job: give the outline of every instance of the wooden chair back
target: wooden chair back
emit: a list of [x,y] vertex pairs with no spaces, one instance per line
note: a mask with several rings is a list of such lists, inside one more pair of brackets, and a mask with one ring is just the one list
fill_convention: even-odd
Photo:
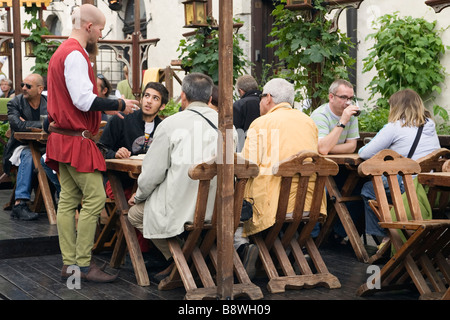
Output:
[[[217,256],[216,243],[217,229],[216,204],[213,212],[211,221],[206,221],[206,212],[208,200],[208,193],[212,179],[217,176],[217,164],[215,160],[193,166],[189,171],[189,178],[199,181],[197,199],[193,222],[185,225],[185,239],[183,245],[175,238],[167,239],[175,263],[169,276],[161,281],[158,287],[161,290],[168,290],[184,284],[186,291],[186,299],[200,299],[217,297],[217,286],[214,280],[215,270],[217,263]],[[234,223],[234,229],[238,228],[243,201],[245,186],[249,178],[258,176],[259,170],[258,165],[244,159],[240,155],[234,154],[234,173],[235,179],[233,209]],[[233,296],[241,294],[246,295],[252,299],[261,299],[263,296],[260,288],[253,284],[248,276],[236,251],[233,248],[233,262],[235,275],[239,283],[233,285]],[[216,194],[215,202],[222,195]],[[208,266],[208,260],[212,265]]]
[[[450,238],[450,220],[423,220],[418,198],[412,176],[420,172],[420,165],[416,161],[402,156],[392,150],[382,150],[370,159],[362,163],[358,168],[359,175],[370,176],[373,183],[376,197],[376,204],[371,207],[377,211],[380,221],[380,226],[387,230],[395,251],[395,253],[382,269],[380,275],[381,290],[397,288],[402,285],[410,286],[411,282],[416,286],[423,299],[434,295],[442,296],[450,279],[450,267],[443,253],[448,250]],[[395,216],[391,216],[391,212],[382,178],[383,175],[387,177]],[[408,218],[397,175],[402,177],[406,198],[411,214],[411,219]],[[369,286],[365,284],[358,289],[358,294],[363,295],[376,292],[379,288]],[[374,200],[368,200],[373,204]]]
[[[275,222],[274,226],[250,237],[256,243],[259,249],[260,259],[269,278],[268,288],[271,293],[284,292],[286,288],[299,288],[321,285],[331,288],[339,288],[340,284],[338,279],[329,272],[311,236],[311,232],[317,222],[321,219],[320,212],[322,200],[325,196],[325,181],[327,177],[338,173],[338,165],[333,161],[321,156],[315,151],[303,151],[273,166],[273,175],[281,177],[281,185]],[[295,184],[297,188],[292,216],[288,211],[290,190]],[[311,196],[311,205],[308,216],[304,216],[306,198]],[[314,266],[310,265],[302,249],[306,249]],[[315,185],[312,195],[308,193],[308,187],[311,183]],[[281,275],[278,271],[278,265],[281,269]],[[316,181],[310,181],[311,177]]]
[[[450,170],[450,168],[448,168],[450,160],[450,150],[446,148],[441,148],[436,150],[428,155],[417,160],[421,168],[421,172],[444,172]],[[433,210],[433,218],[445,218],[445,213],[450,203],[450,192],[442,188],[436,187],[430,187],[427,194],[430,204]]]

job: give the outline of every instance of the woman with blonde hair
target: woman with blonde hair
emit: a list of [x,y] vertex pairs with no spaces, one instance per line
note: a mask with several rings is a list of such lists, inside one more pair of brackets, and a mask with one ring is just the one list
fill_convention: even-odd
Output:
[[[390,111],[387,123],[368,144],[361,148],[358,152],[361,158],[366,159],[370,158],[380,151],[386,149],[390,149],[395,151],[401,155],[415,160],[426,155],[441,147],[440,145],[434,122],[431,117],[431,115],[425,108],[422,99],[414,90],[408,89],[404,89],[393,94],[389,99]],[[367,203],[369,199],[376,199],[372,182],[366,182],[361,190],[361,195],[364,201],[366,221],[366,233],[376,236],[383,237],[382,244],[387,241],[385,230],[379,227],[377,218]],[[385,187],[387,195],[389,196],[389,191],[387,181],[385,181]]]

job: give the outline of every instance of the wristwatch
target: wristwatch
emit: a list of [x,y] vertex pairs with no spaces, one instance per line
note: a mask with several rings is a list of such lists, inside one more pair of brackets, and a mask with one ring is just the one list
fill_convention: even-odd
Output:
[[336,126],[339,127],[345,128],[345,125],[343,124],[339,121]]

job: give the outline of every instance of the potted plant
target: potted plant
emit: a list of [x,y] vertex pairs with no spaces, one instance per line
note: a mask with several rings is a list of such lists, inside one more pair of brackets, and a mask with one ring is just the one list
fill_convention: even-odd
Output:
[[275,19],[270,35],[275,39],[267,46],[276,48],[275,54],[284,64],[283,68],[277,72],[277,76],[281,76],[293,82],[297,91],[296,101],[311,101],[311,107],[305,111],[309,113],[326,101],[329,87],[334,80],[338,78],[348,79],[348,69],[356,62],[349,54],[349,50],[353,45],[348,37],[339,31],[331,32],[332,21],[327,19],[327,11],[320,1],[314,1],[310,10],[304,11],[291,11],[286,9],[283,2],[275,7],[272,13]]
[[434,117],[437,125],[438,135],[450,135],[449,115],[447,111],[434,103],[435,98],[442,90],[440,86],[444,81],[446,72],[440,61],[446,48],[443,44],[440,36],[445,29],[436,30],[436,21],[430,22],[422,18],[400,17],[397,12],[391,14],[386,14],[378,18],[374,23],[376,32],[368,35],[367,39],[373,39],[375,42],[367,57],[363,59],[364,64],[363,72],[368,72],[375,68],[376,74],[368,86],[370,93],[369,102],[374,102],[375,107],[366,107],[359,119],[360,131],[378,132],[386,122],[389,112],[388,98],[394,93],[402,89],[409,88],[415,90],[422,98],[427,108]]
[[[208,27],[199,27],[193,35],[189,35],[186,39],[181,39],[177,51],[180,51],[181,67],[188,72],[199,72],[209,75],[217,85],[219,78],[219,31],[215,25],[213,25],[211,18],[208,18]],[[233,34],[233,83],[240,75],[244,74],[245,69],[249,64],[243,51],[239,44],[240,41],[245,41],[245,36],[235,31]],[[239,24],[241,21],[234,19],[235,24]]]
[[25,40],[25,53],[27,57],[36,57],[35,65],[30,70],[43,76],[47,75],[48,65],[51,57],[56,50],[60,43],[57,41],[47,41],[42,37],[45,35],[51,35],[48,29],[38,16],[39,8],[34,4],[30,7],[26,7],[24,11],[32,16],[29,20],[24,21],[24,28],[30,30],[30,35]]

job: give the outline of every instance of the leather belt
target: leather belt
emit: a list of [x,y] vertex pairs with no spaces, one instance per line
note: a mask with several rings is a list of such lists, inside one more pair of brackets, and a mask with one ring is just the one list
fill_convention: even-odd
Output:
[[93,136],[94,137],[91,132],[87,130],[79,131],[72,130],[68,129],[64,129],[56,127],[52,122],[49,126],[49,132],[54,133],[71,136],[80,136],[86,139],[88,139],[93,140]]

